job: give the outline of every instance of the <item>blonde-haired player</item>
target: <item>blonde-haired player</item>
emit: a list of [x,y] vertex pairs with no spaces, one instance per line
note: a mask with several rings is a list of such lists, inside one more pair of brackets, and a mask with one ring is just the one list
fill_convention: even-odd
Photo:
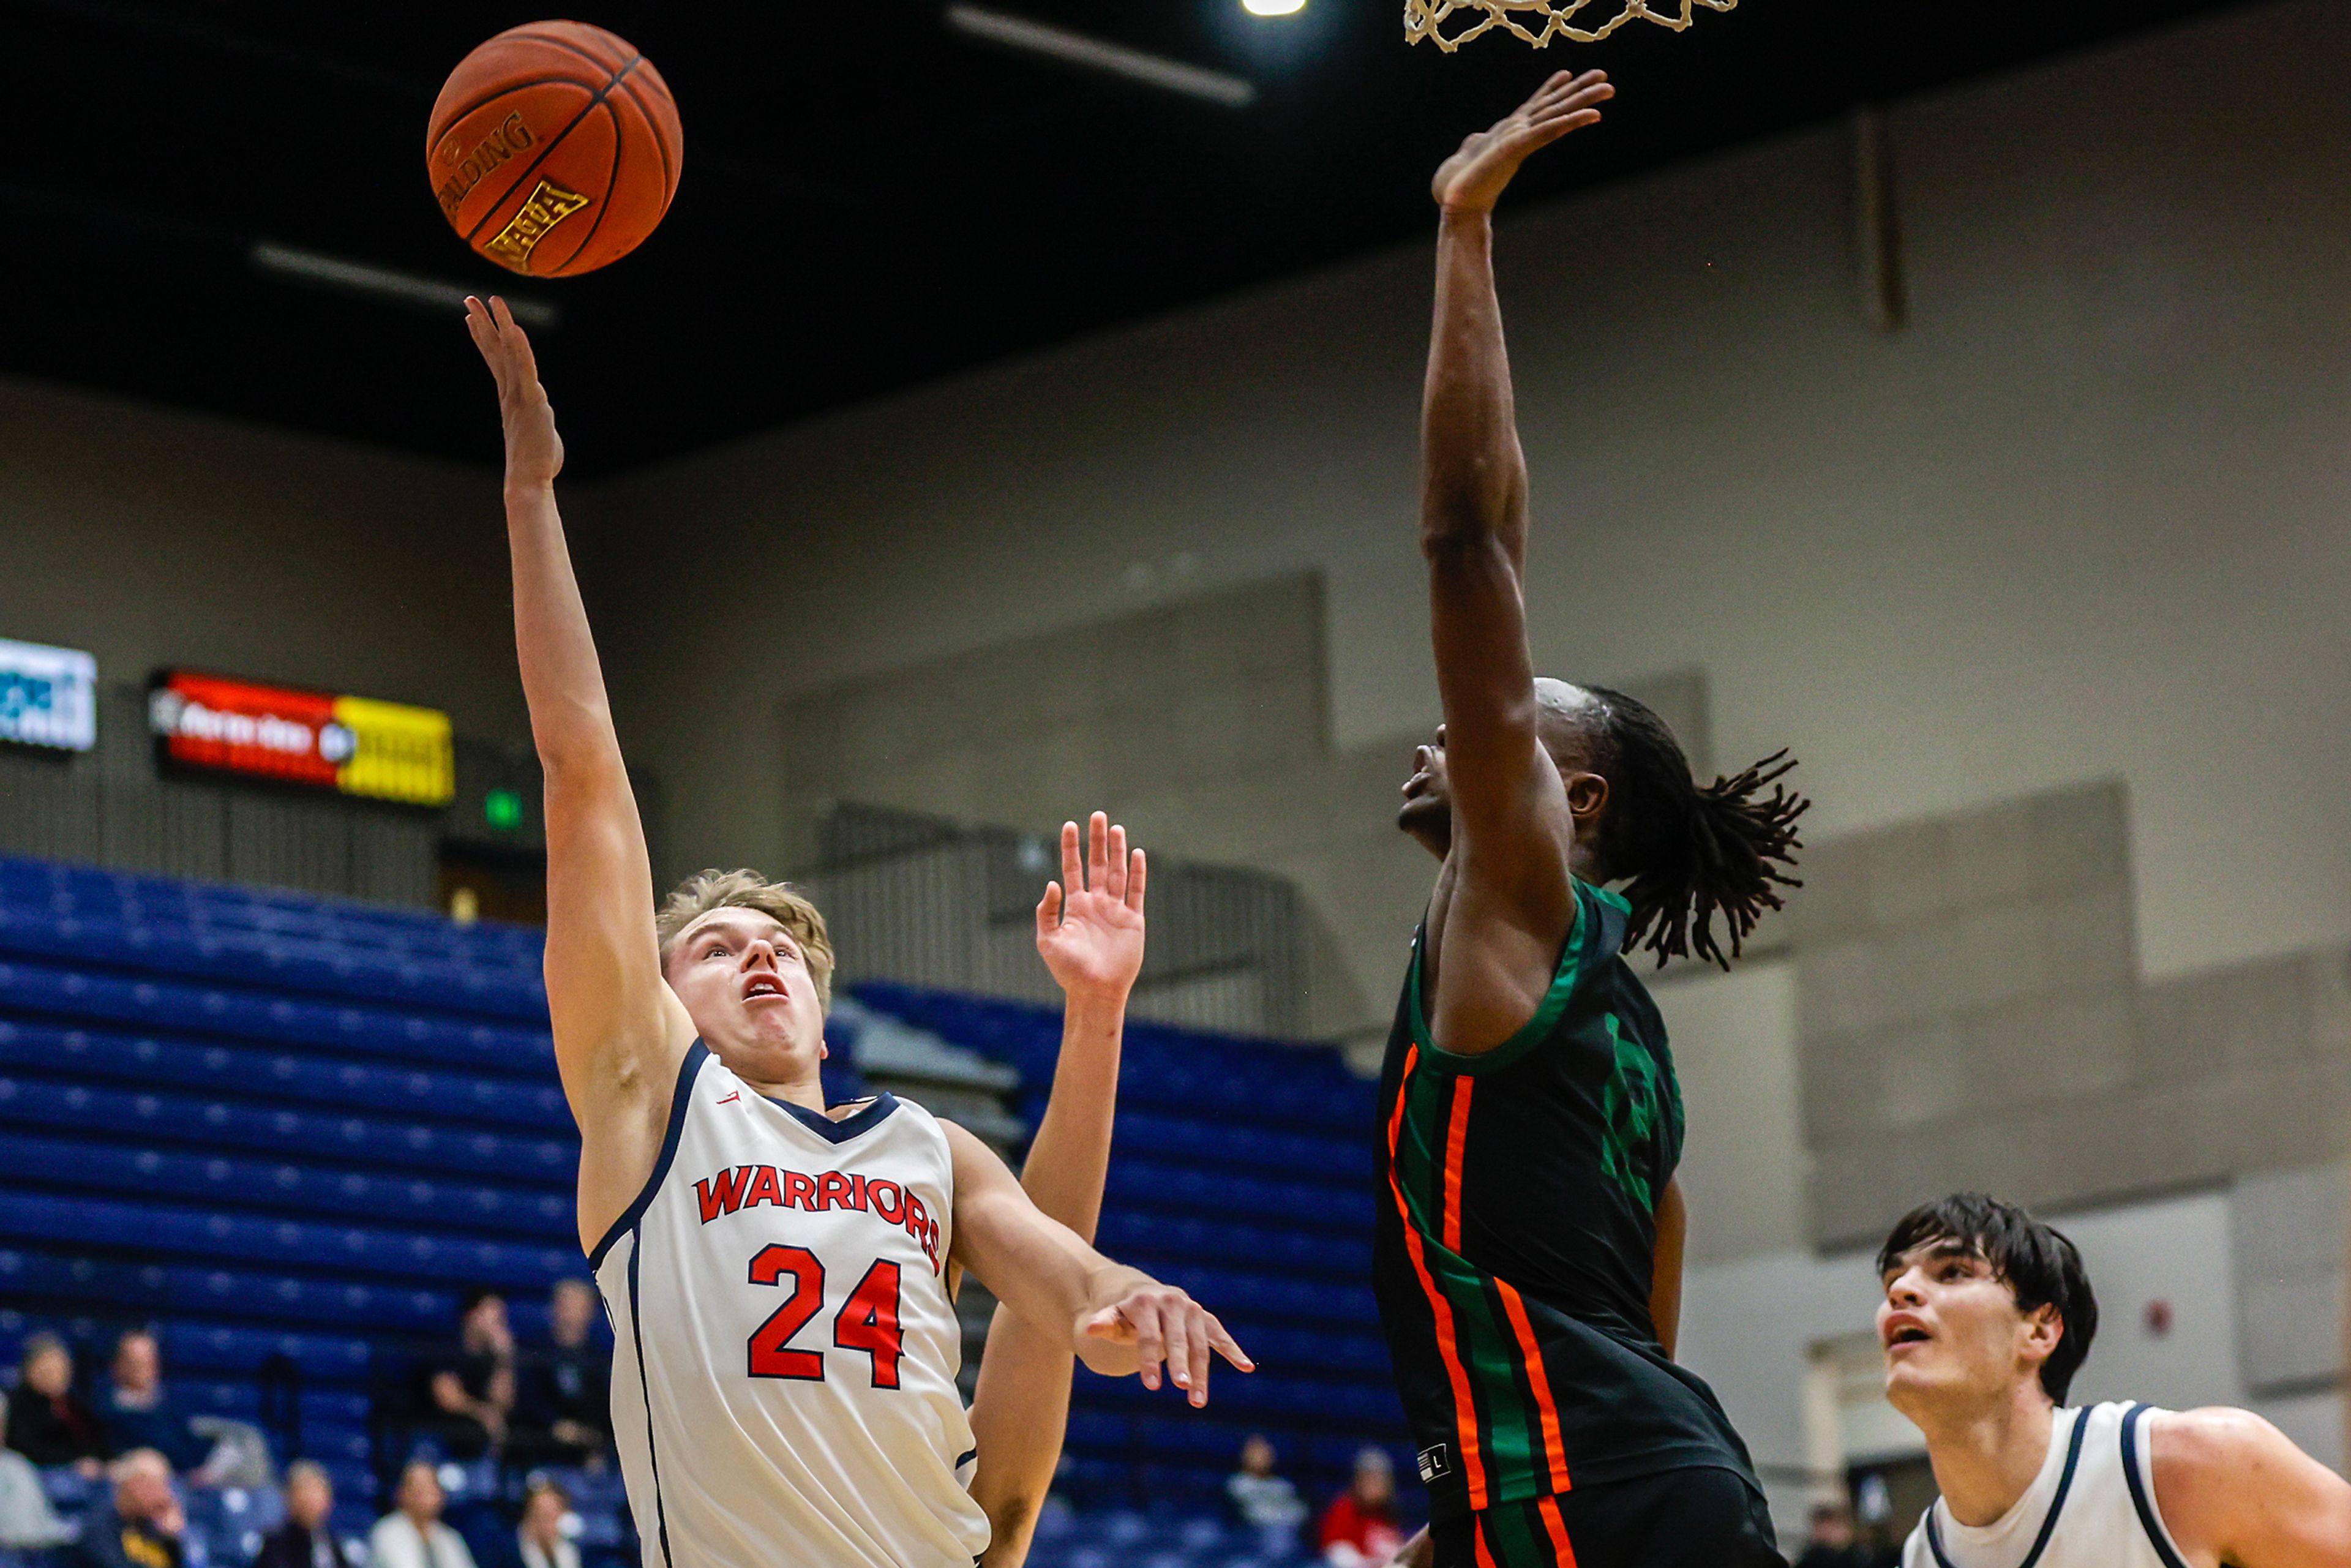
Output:
[[616,1327],[613,1427],[648,1568],[912,1568],[973,1563],[990,1543],[989,1513],[969,1489],[986,1470],[955,1385],[960,1343],[948,1270],[967,1267],[1030,1333],[1099,1372],[1168,1381],[1205,1403],[1211,1352],[1249,1364],[1217,1320],[1180,1291],[1103,1259],[1067,1226],[1047,1216],[977,1137],[893,1096],[829,1110],[819,1078],[831,951],[814,908],[749,878],[690,893],[665,942],[649,896],[650,861],[552,490],[564,454],[528,340],[501,301],[467,300],[468,329],[497,381],[507,444],[506,491],[520,667],[546,784],[549,917],[545,971],[559,1070],[581,1135],[579,1231]]

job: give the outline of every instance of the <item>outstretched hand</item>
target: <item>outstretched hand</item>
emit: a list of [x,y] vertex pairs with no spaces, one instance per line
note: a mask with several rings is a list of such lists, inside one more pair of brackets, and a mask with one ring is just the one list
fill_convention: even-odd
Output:
[[1085,858],[1081,866],[1077,824],[1065,822],[1061,834],[1061,880],[1049,883],[1036,912],[1038,948],[1055,981],[1071,997],[1105,997],[1123,1004],[1139,972],[1144,953],[1144,903],[1147,865],[1143,850],[1128,848],[1125,830],[1097,810],[1090,819]]
[[1614,90],[1603,71],[1593,69],[1576,76],[1563,70],[1552,77],[1520,108],[1486,131],[1470,135],[1437,172],[1431,188],[1436,201],[1448,214],[1489,214],[1524,161],[1535,152],[1575,130],[1599,122],[1602,117],[1598,105],[1613,97]]
[[1138,1375],[1144,1387],[1156,1390],[1164,1379],[1185,1392],[1196,1409],[1207,1404],[1211,1359],[1218,1354],[1241,1372],[1254,1372],[1255,1364],[1214,1315],[1179,1289],[1144,1277],[1123,1291],[1119,1299],[1081,1320],[1080,1356],[1094,1371],[1108,1375]]
[[530,342],[502,298],[492,296],[486,306],[475,296],[465,298],[467,329],[496,381],[507,449],[507,484],[541,486],[551,484],[564,464],[564,450],[545,390],[540,383]]

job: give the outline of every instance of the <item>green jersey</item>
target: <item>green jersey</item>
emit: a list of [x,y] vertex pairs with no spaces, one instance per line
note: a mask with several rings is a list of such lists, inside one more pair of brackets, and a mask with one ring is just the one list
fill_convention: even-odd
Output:
[[1680,1160],[1685,1118],[1664,1027],[1653,1000],[1620,954],[1630,909],[1615,894],[1576,883],[1574,922],[1550,987],[1534,1017],[1502,1046],[1479,1056],[1450,1055],[1431,1043],[1422,988],[1422,939],[1416,940],[1383,1074],[1374,1287],[1402,1398],[1437,1517],[1567,1491],[1576,1485],[1693,1467],[1728,1467],[1754,1483],[1746,1450],[1707,1385],[1664,1354],[1650,1313],[1658,1201]]

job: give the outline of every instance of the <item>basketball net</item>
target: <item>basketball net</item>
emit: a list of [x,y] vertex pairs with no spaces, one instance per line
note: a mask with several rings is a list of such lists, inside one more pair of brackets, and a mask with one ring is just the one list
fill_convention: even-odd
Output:
[[1733,9],[1739,0],[1625,0],[1619,12],[1593,26],[1578,26],[1574,18],[1604,0],[1405,0],[1405,25],[1407,42],[1416,44],[1426,38],[1447,53],[1491,30],[1500,27],[1537,48],[1545,47],[1557,37],[1577,43],[1596,43],[1634,19],[1646,20],[1678,32],[1691,26],[1698,6],[1722,13]]

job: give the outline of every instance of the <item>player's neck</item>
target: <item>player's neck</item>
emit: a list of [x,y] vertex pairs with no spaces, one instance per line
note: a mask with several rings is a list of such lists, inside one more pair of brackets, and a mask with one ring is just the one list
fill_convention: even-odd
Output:
[[1993,1405],[1976,1405],[1948,1410],[1922,1411],[1911,1416],[1926,1433],[1934,1476],[1951,1517],[1963,1526],[1980,1527],[1994,1523],[2011,1511],[2040,1475],[2053,1438],[2054,1406],[2035,1382],[2022,1385]]
[[739,1073],[737,1077],[756,1092],[767,1099],[792,1103],[822,1114],[828,1112],[821,1079],[811,1071],[807,1077],[785,1082],[760,1082]]

